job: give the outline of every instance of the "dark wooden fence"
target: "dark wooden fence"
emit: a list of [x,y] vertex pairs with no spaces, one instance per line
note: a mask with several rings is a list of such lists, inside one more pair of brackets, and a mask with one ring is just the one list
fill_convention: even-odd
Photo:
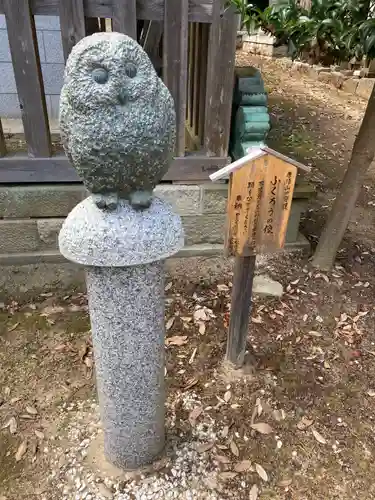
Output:
[[75,44],[88,33],[88,19],[96,18],[98,28],[104,30],[108,20],[112,20],[112,29],[130,35],[142,44],[174,97],[177,116],[177,134],[176,157],[164,181],[200,181],[208,178],[209,174],[226,163],[230,124],[237,21],[233,10],[226,8],[223,0],[0,0],[0,13],[5,15],[28,153],[9,153],[0,122],[0,183],[61,182],[78,182],[77,176],[63,153],[53,153],[33,15],[59,15],[65,59]]

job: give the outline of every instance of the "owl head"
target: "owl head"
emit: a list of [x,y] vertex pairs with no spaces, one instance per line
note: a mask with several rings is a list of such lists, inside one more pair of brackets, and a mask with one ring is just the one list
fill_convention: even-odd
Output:
[[121,107],[128,108],[135,104],[142,105],[142,101],[150,103],[158,92],[158,88],[161,83],[148,56],[136,41],[124,34],[104,32],[94,34],[83,39],[74,46],[68,58],[65,70],[63,92],[72,107],[83,113],[88,113],[101,108]]

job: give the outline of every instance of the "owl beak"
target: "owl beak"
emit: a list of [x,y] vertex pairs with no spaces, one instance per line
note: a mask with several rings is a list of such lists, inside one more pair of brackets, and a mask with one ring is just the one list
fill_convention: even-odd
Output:
[[125,91],[123,90],[121,90],[118,95],[118,98],[120,105],[125,105],[127,102],[127,95]]

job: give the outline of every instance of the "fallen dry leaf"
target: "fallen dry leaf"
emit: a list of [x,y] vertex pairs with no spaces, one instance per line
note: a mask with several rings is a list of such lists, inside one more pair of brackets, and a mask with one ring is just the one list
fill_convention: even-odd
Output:
[[193,314],[194,319],[196,322],[201,321],[207,321],[209,318],[205,310],[203,309],[197,309]]
[[166,345],[181,346],[187,343],[187,336],[173,336],[165,339],[165,343]]
[[225,464],[231,463],[231,461],[227,456],[223,455],[218,455],[214,458],[220,463]]
[[228,291],[229,289],[229,287],[227,285],[223,284],[218,284],[217,287],[218,291]]
[[234,467],[234,471],[239,473],[248,471],[252,469],[252,465],[250,460],[244,460],[242,461],[237,463]]
[[309,331],[308,334],[315,337],[321,337],[323,336],[322,333],[315,331]]
[[285,411],[282,409],[280,410],[273,410],[272,414],[273,418],[277,421],[281,421],[285,419],[286,417]]
[[326,444],[327,442],[323,436],[317,431],[313,428],[312,431],[312,433],[315,438],[318,442],[322,444]]
[[268,480],[268,476],[265,470],[261,465],[256,463],[255,466],[256,471],[263,481],[264,480],[266,483]]
[[269,434],[273,432],[273,430],[271,426],[269,424],[261,422],[262,423],[256,423],[251,425],[251,428],[262,434]]
[[199,322],[199,333],[200,335],[204,335],[206,330],[206,326],[204,322]]
[[84,359],[84,363],[88,368],[92,368],[93,366],[93,358],[88,356],[87,355]]
[[194,349],[190,358],[188,362],[190,364],[192,364],[195,358],[197,351],[198,348],[197,347],[195,348]]
[[44,438],[44,433],[38,430],[35,430],[34,432],[37,438],[41,440],[45,439]]
[[292,479],[286,479],[282,480],[278,482],[278,486],[283,487],[289,487],[292,483]]
[[62,306],[48,306],[44,308],[41,313],[40,316],[44,317],[47,316],[54,314],[61,313],[65,311],[65,308]]
[[170,330],[173,325],[175,319],[176,318],[172,317],[167,321],[166,325],[166,329],[167,331]]
[[254,484],[251,489],[249,495],[249,500],[256,500],[258,499],[258,495],[259,491],[258,486],[255,484]]
[[1,428],[1,429],[5,429],[9,428],[11,434],[15,434],[17,429],[17,422],[15,418],[16,417],[11,417],[10,419],[5,422]]
[[239,456],[239,451],[238,447],[234,441],[232,440],[230,444],[230,449],[233,454],[237,457]]
[[198,383],[198,379],[194,377],[190,379],[189,379],[187,383],[184,387],[185,390],[187,390],[191,388],[197,384]]
[[38,415],[38,412],[36,408],[31,406],[26,406],[26,412],[30,414],[31,415]]
[[222,434],[223,438],[226,438],[228,436],[229,432],[229,426],[224,426],[223,431],[222,429]]
[[12,435],[16,434],[17,430],[17,422],[15,417],[11,417],[9,421],[9,430]]
[[111,499],[113,498],[113,494],[111,490],[103,483],[99,483],[98,486],[99,494],[105,498]]
[[367,391],[366,394],[371,397],[374,397],[375,395],[375,390],[371,390],[371,389]]
[[231,398],[232,394],[231,391],[226,391],[223,397],[224,401],[228,403]]
[[172,282],[169,282],[165,287],[165,291],[168,291],[172,286]]
[[303,416],[299,422],[298,421],[297,428],[300,430],[304,430],[311,426],[314,422],[314,421],[307,418],[308,417]]
[[196,421],[203,411],[203,408],[201,407],[195,407],[190,413],[188,418],[191,425],[194,426],[196,423]]
[[220,479],[224,480],[225,481],[233,479],[237,476],[237,473],[235,472],[221,472],[219,475]]
[[198,445],[197,444],[196,451],[199,453],[203,453],[212,449],[215,443],[213,442],[210,442],[206,443],[202,443]]
[[11,332],[15,330],[20,324],[20,322],[17,322],[8,329],[8,332]]
[[251,318],[252,322],[256,324],[260,324],[264,322],[263,321],[262,318],[258,315],[257,317],[253,317]]
[[219,486],[217,481],[217,477],[216,473],[210,473],[205,477],[203,479],[203,483],[211,490],[218,490],[219,488]]
[[228,448],[228,446],[219,444],[218,442],[216,445],[218,449],[225,450],[229,449]]
[[28,446],[26,440],[24,440],[19,446],[15,455],[15,458],[16,462],[19,462],[24,456],[27,451]]
[[347,321],[348,317],[349,316],[345,313],[341,313],[340,318],[340,322],[343,322]]

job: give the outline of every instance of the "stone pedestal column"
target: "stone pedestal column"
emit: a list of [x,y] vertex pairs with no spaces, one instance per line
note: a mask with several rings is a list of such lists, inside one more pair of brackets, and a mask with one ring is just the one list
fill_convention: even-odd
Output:
[[99,403],[104,431],[105,453],[110,462],[123,469],[132,469],[149,463],[161,453],[164,447],[164,405],[165,401],[164,378],[164,259],[176,253],[183,245],[183,232],[180,218],[172,212],[169,205],[157,198],[153,198],[150,208],[137,212],[125,201],[121,201],[115,211],[100,210],[90,196],[78,205],[68,216],[61,230],[59,238],[60,251],[67,259],[85,266],[86,270],[90,317],[91,321]]

